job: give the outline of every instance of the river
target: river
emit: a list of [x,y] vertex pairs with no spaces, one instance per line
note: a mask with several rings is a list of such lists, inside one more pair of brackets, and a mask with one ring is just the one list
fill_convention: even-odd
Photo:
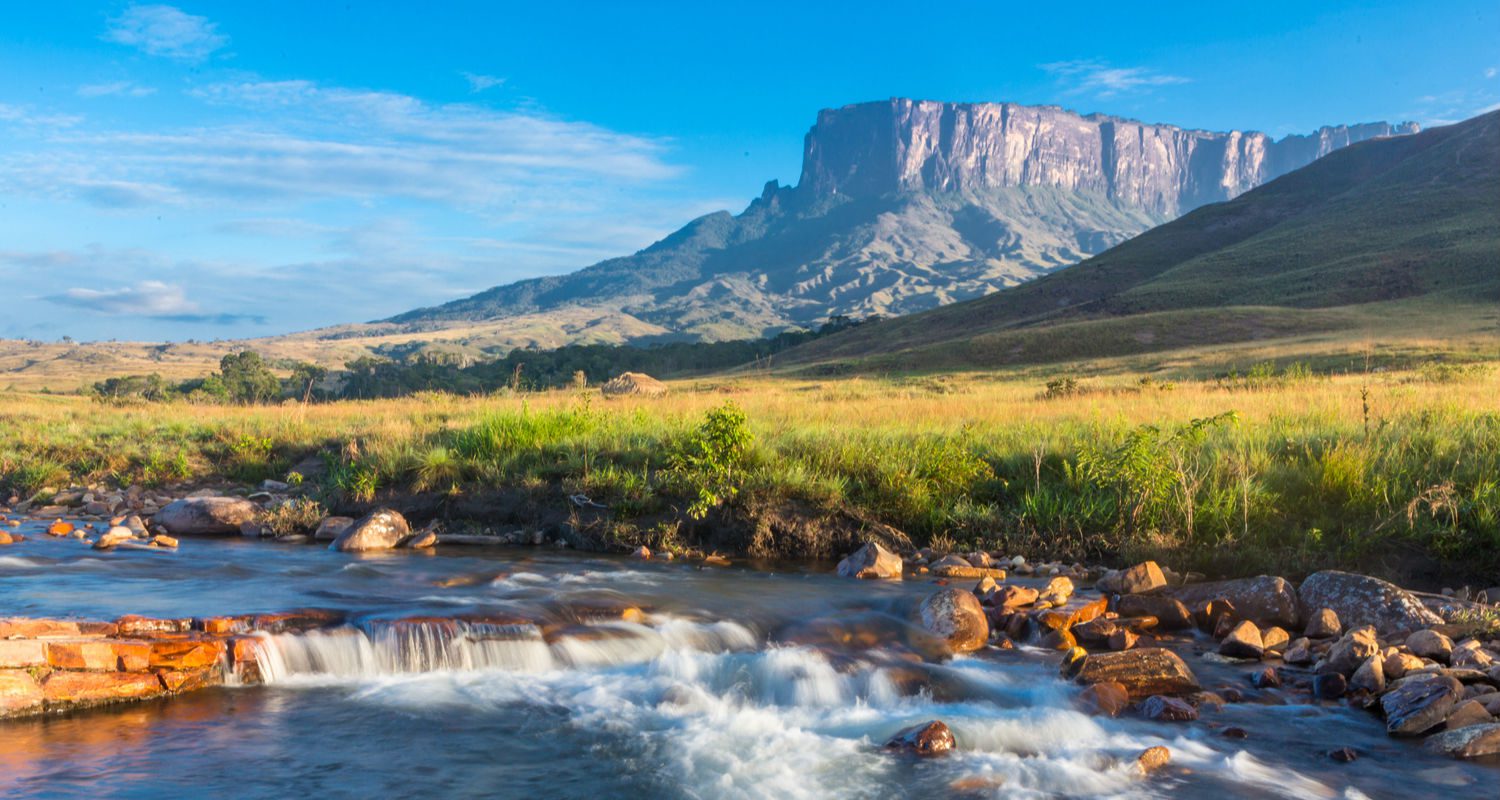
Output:
[[[1337,704],[1312,705],[1291,692],[1257,692],[1243,679],[1249,668],[1209,663],[1183,652],[1206,687],[1239,686],[1249,697],[1189,724],[1091,717],[1072,708],[1076,687],[1057,678],[1057,653],[1026,647],[922,664],[902,644],[903,618],[933,587],[929,581],[859,582],[832,576],[826,565],[764,564],[715,568],[542,549],[473,547],[352,557],[315,546],[218,539],[187,539],[178,552],[93,551],[77,541],[52,539],[28,523],[29,541],[0,550],[0,615],[112,619],[124,614],[202,616],[315,607],[346,611],[354,624],[344,630],[268,636],[259,662],[268,685],[210,689],[162,701],[0,723],[0,797],[213,797],[884,798],[956,796],[995,797],[1380,798],[1483,794],[1500,776],[1494,765],[1463,763],[1428,754],[1415,742],[1389,739],[1375,716]],[[948,757],[922,760],[882,753],[879,744],[903,726],[940,718],[954,730],[959,749]],[[1132,766],[1137,753],[1156,744],[1172,750],[1172,765],[1148,779]],[[600,622],[581,611],[629,604],[647,612],[639,622]],[[460,624],[392,622],[414,616],[487,620]],[[1353,747],[1362,757],[1346,765],[1324,755],[1334,747]],[[519,635],[502,621],[513,616],[543,623]],[[1230,726],[1245,730],[1244,740],[1221,735]]]

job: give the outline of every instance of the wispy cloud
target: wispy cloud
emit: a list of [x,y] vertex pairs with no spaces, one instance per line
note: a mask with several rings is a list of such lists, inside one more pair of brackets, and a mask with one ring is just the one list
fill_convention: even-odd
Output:
[[82,97],[91,98],[107,96],[144,97],[155,93],[157,89],[140,85],[130,81],[117,81],[105,83],[84,85],[77,88],[77,94]]
[[1485,69],[1483,74],[1486,79],[1493,79],[1500,75],[1500,68],[1494,67],[1490,67]]
[[1117,67],[1098,60],[1071,60],[1041,64],[1040,68],[1054,76],[1066,94],[1087,94],[1101,98],[1113,97],[1119,94],[1145,92],[1157,87],[1189,83],[1190,79],[1186,77],[1158,72],[1146,67]]
[[42,112],[38,112],[28,107],[0,103],[0,123],[8,123],[15,126],[50,130],[71,127],[81,122],[83,118],[76,115]]
[[105,40],[137,48],[147,54],[189,62],[200,62],[227,44],[229,38],[218,33],[215,24],[203,17],[188,14],[174,7],[165,5],[132,5],[117,17],[111,19],[104,35]]
[[489,89],[499,87],[505,83],[505,78],[482,74],[478,74],[470,72],[462,72],[461,75],[466,80],[470,87],[471,92],[476,93],[485,91]]
[[57,294],[44,297],[50,302],[78,307],[105,314],[131,314],[162,318],[177,316],[201,314],[201,307],[187,298],[185,290],[180,286],[154,280],[147,280],[134,285],[111,289],[71,288]]

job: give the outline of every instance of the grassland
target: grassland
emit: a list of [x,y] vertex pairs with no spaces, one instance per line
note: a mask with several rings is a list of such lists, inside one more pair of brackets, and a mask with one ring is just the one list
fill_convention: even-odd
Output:
[[[677,382],[666,398],[605,400],[595,394],[566,392],[470,397],[426,395],[396,400],[265,407],[101,404],[77,397],[0,394],[0,482],[21,496],[74,481],[151,484],[226,478],[248,482],[285,476],[300,461],[320,454],[328,470],[308,477],[328,505],[377,501],[422,492],[456,500],[519,490],[542,506],[563,508],[567,494],[582,493],[606,505],[611,543],[690,544],[705,531],[688,511],[706,494],[712,523],[787,508],[841,510],[904,530],[918,543],[991,546],[1032,555],[1117,561],[1156,555],[1177,566],[1224,574],[1271,570],[1294,574],[1325,566],[1364,569],[1427,583],[1493,580],[1500,561],[1500,375],[1487,364],[1429,364],[1413,369],[1323,375],[1285,360],[1233,370],[1201,361],[1143,373],[1131,362],[900,378],[745,377]],[[719,451],[701,428],[706,415],[730,402],[744,412],[751,441],[743,453]]]

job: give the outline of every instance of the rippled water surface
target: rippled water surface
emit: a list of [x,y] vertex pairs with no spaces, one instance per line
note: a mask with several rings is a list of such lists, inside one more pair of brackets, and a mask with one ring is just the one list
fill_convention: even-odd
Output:
[[[208,539],[186,540],[180,552],[96,552],[75,541],[37,536],[0,552],[0,614],[110,618],[125,614],[198,616],[317,607],[350,611],[354,625],[342,631],[268,637],[261,665],[272,685],[208,690],[165,701],[0,724],[0,796],[7,797],[881,797],[1357,797],[1484,796],[1500,779],[1500,768],[1429,756],[1415,743],[1388,739],[1374,716],[1337,705],[1307,706],[1294,694],[1250,692],[1242,668],[1211,665],[1185,653],[1207,688],[1241,686],[1251,697],[1188,725],[1089,717],[1072,709],[1075,687],[1056,679],[1056,654],[1026,648],[924,665],[907,648],[903,620],[932,584],[852,582],[826,574],[826,567],[774,566],[711,569],[537,549],[460,549],[354,557],[314,546]],[[935,717],[953,727],[960,749],[949,758],[921,761],[881,754],[877,746],[899,728]],[[411,615],[537,621],[522,632],[479,627],[447,638],[389,623]],[[1146,780],[1131,767],[1138,752],[1159,743],[1173,750],[1172,769]],[[579,611],[625,603],[647,610],[641,622],[600,622]],[[1335,764],[1322,753],[1346,745],[1362,753],[1354,764]],[[1230,725],[1249,731],[1244,741],[1220,735]]]

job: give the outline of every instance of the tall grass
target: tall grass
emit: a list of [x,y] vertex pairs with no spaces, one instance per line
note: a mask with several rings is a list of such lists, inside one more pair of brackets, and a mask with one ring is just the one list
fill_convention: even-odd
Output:
[[1079,559],[1161,557],[1180,567],[1227,573],[1264,569],[1297,573],[1329,565],[1408,575],[1492,576],[1500,566],[1500,378],[1491,370],[1393,372],[1373,375],[1318,376],[1298,368],[1256,372],[1253,379],[1143,380],[1132,374],[1075,381],[1086,391],[1047,393],[1048,374],[962,375],[939,379],[744,380],[678,384],[666,399],[602,401],[560,391],[517,398],[426,397],[302,407],[103,406],[66,398],[0,395],[0,482],[20,497],[75,481],[155,484],[219,477],[245,481],[284,476],[300,459],[322,455],[331,467],[322,485],[328,495],[367,500],[389,491],[481,492],[516,487],[555,495],[581,493],[608,505],[622,528],[687,505],[680,454],[711,411],[731,398],[745,413],[753,437],[731,475],[735,491],[711,493],[733,504],[792,499],[827,508],[846,506],[907,531],[913,538]]

